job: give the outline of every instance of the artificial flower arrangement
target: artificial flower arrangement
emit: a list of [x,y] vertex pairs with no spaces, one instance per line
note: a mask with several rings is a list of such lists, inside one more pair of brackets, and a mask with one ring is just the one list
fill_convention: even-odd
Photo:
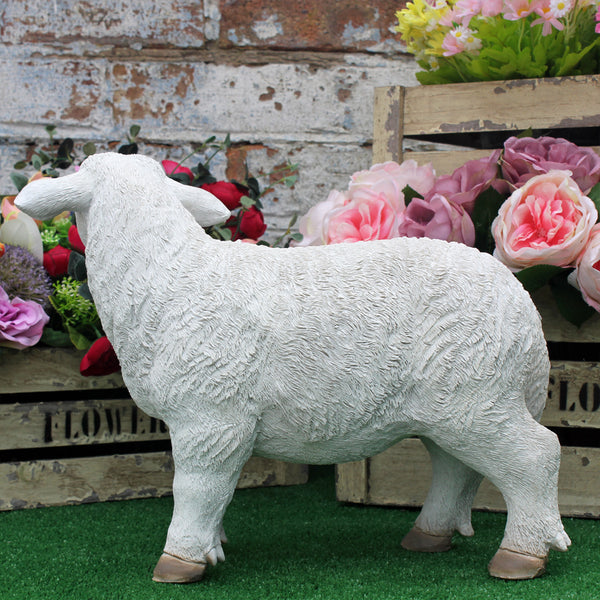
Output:
[[[50,221],[38,222],[14,207],[15,194],[1,198],[0,237],[0,348],[22,350],[38,344],[57,347],[72,347],[86,351],[80,366],[82,375],[104,375],[118,371],[120,367],[112,346],[104,334],[93,300],[86,283],[85,248],[79,236],[74,215],[70,213],[60,214]],[[261,198],[271,187],[261,190],[258,180],[247,173],[243,181],[219,181],[210,173],[211,163],[216,156],[232,147],[229,136],[220,142],[213,136],[202,143],[181,161],[163,160],[162,165],[167,175],[184,184],[204,188],[220,199],[232,213],[227,222],[205,229],[208,234],[219,240],[248,242],[269,245],[289,245],[292,240],[300,240],[300,235],[291,233],[295,218],[291,221],[286,232],[271,244],[261,239],[267,228],[263,216]],[[35,149],[31,158],[14,164],[18,171],[32,166],[36,173],[31,178],[17,172],[10,176],[18,191],[31,181],[42,177],[58,177],[65,169],[77,169],[80,162],[75,158],[73,141],[68,138],[59,143],[54,140],[55,126],[47,126],[50,142],[47,149]],[[284,184],[291,188],[297,179],[297,166],[288,164],[267,175],[270,184]],[[130,127],[126,142],[118,147],[118,152],[125,154],[138,153],[139,126]],[[84,159],[97,151],[93,142],[83,145]],[[190,168],[181,163],[195,158],[198,162]]]
[[414,0],[397,12],[398,24],[396,28],[410,53],[414,54],[422,71],[416,74],[421,84],[431,84],[596,74],[600,72],[600,0]]
[[491,152],[486,158],[468,161],[449,175],[437,176],[431,165],[420,166],[413,160],[376,164],[371,169],[353,173],[347,191],[333,190],[326,200],[314,206],[299,220],[299,228],[304,237],[299,245],[316,245],[386,239],[402,236],[434,238],[463,243],[492,254],[510,268],[531,293],[548,284],[560,312],[568,321],[579,326],[600,309],[600,157],[592,149],[580,147],[562,138],[544,137],[534,138],[526,136],[507,138],[502,149]]

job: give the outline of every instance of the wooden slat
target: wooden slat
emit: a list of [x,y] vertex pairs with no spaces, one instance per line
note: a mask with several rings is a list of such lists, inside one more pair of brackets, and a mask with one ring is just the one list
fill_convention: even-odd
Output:
[[405,102],[404,136],[441,133],[451,133],[481,131],[506,131],[513,130],[570,128],[600,126],[600,76],[594,75],[556,79],[537,79],[420,86],[407,88]]
[[541,422],[546,426],[600,428],[600,362],[553,361],[551,371],[548,398]]
[[391,161],[402,162],[402,151],[404,104],[405,88],[398,86],[383,88],[376,88],[374,99],[374,126],[376,133],[373,143],[373,163],[380,163]]
[[[155,452],[141,454],[119,455],[9,463],[0,463],[0,511],[27,508],[165,496],[172,494],[173,462],[169,452]],[[283,485],[306,484],[309,469],[306,465],[285,463],[275,460],[252,457],[245,466],[238,482],[237,489]]]
[[[132,442],[169,439],[168,428],[160,421],[150,417],[136,407],[130,397],[120,399],[105,399],[62,401],[47,401],[27,403],[0,404],[0,450],[98,444],[105,443]],[[38,396],[43,399],[43,393]]]
[[368,461],[364,460],[336,465],[336,495],[338,500],[357,503],[366,503],[368,496]]
[[[369,461],[369,492],[366,504],[411,507],[421,507],[431,484],[431,465],[428,453],[420,440],[411,438],[405,440]],[[562,516],[581,516],[596,517],[600,516],[600,449],[588,448],[564,447],[562,453],[559,480],[559,505]],[[474,508],[484,510],[505,511],[506,507],[500,492],[488,481],[484,479],[474,502]]]
[[84,353],[76,350],[52,348],[33,348],[25,351],[3,351],[0,355],[0,394],[27,393],[37,392],[103,389],[112,389],[124,387],[123,381],[119,373],[100,377],[85,377],[79,374],[79,365]]
[[577,342],[581,343],[590,342],[600,342],[600,314],[595,314],[579,328],[564,319],[559,313],[554,300],[548,287],[547,286],[532,294],[534,302],[542,318],[542,324],[546,340],[558,342]]

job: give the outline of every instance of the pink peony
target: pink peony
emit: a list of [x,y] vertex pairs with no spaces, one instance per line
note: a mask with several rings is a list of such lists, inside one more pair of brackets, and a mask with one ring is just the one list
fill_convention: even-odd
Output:
[[568,171],[552,171],[532,178],[510,196],[501,207],[492,227],[496,248],[493,255],[515,271],[538,264],[547,264],[565,267],[574,264],[587,242],[590,232],[598,217],[597,211],[592,200],[583,195]]
[[404,208],[404,195],[402,190],[408,185],[422,196],[426,195],[432,187],[435,179],[435,172],[430,164],[420,167],[415,160],[407,160],[400,164],[392,161],[376,164],[367,170],[357,172],[352,175],[348,191],[351,199],[361,198],[361,194],[365,191],[384,194],[388,201],[395,210],[399,211]]
[[469,246],[474,246],[475,240],[475,232],[474,225],[469,215],[463,207],[452,202],[440,194],[435,194],[427,200],[414,198],[400,217],[399,235],[410,237],[425,237],[463,243]]
[[600,311],[600,225],[595,225],[592,229],[588,242],[583,252],[578,259],[576,267],[576,282],[584,298],[588,304],[598,311]]
[[493,151],[490,156],[479,159],[471,160],[455,170],[451,175],[444,175],[437,178],[429,195],[440,194],[453,203],[462,206],[467,212],[471,213],[478,195],[496,182],[498,166],[497,165],[501,150]]
[[326,231],[325,222],[328,215],[336,209],[345,205],[349,200],[347,194],[333,189],[326,200],[315,205],[299,220],[299,230],[303,237],[302,241],[297,244],[298,246],[322,245],[326,243]]
[[49,318],[40,305],[33,301],[24,301],[17,297],[10,300],[4,289],[0,287],[0,346],[8,347],[21,350],[34,345],[40,340],[44,326],[48,323]]
[[503,177],[512,185],[519,187],[532,177],[553,170],[570,170],[573,178],[584,194],[600,181],[600,157],[591,148],[582,148],[562,138],[545,137],[535,138],[521,138],[511,137],[505,141],[502,163],[502,169]]
[[353,199],[346,205],[334,211],[329,217],[326,227],[326,243],[335,243],[365,241],[397,237],[397,212],[384,194],[380,192],[362,190],[359,198]]

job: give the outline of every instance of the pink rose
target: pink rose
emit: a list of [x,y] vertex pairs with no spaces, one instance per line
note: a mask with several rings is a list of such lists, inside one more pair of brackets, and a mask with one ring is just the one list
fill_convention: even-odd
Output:
[[587,242],[590,232],[599,216],[592,200],[582,194],[578,186],[570,177],[568,171],[551,171],[545,174],[534,177],[517,190],[505,201],[492,225],[496,248],[493,255],[515,271],[538,264],[547,264],[565,267],[574,264]]
[[600,312],[600,225],[595,225],[592,229],[587,245],[577,261],[576,270],[576,282],[586,302],[596,310]]
[[48,323],[49,318],[40,305],[33,301],[24,301],[17,297],[10,300],[4,289],[0,287],[0,345],[21,350],[34,345],[40,340],[44,326]]
[[363,190],[360,198],[351,200],[347,205],[336,210],[330,215],[326,227],[326,243],[335,243],[365,241],[397,237],[397,213],[384,194]]
[[394,209],[400,212],[404,207],[404,195],[402,190],[408,185],[422,196],[426,195],[432,187],[435,179],[435,172],[430,164],[420,167],[415,160],[406,160],[401,164],[391,161],[373,165],[369,170],[359,171],[352,175],[348,190],[351,199],[361,198],[363,193],[369,193],[383,194]]
[[428,200],[414,198],[400,217],[399,236],[416,237],[425,237],[463,243],[469,246],[474,246],[475,240],[475,230],[474,225],[469,215],[463,207],[452,202],[440,194],[435,194]]
[[326,200],[315,205],[299,220],[299,230],[303,237],[302,241],[297,244],[298,246],[321,245],[326,243],[326,234],[325,221],[328,215],[336,209],[345,205],[349,200],[347,194],[333,189]]
[[580,147],[562,138],[543,137],[537,138],[521,138],[511,137],[505,141],[502,165],[503,177],[515,187],[519,187],[532,177],[553,170],[568,170],[572,172],[572,177],[585,195],[600,179],[600,157],[592,149]]
[[472,212],[476,199],[480,193],[496,183],[498,167],[498,161],[501,150],[496,150],[488,157],[471,160],[455,170],[451,175],[443,175],[437,178],[429,194],[440,194],[453,203],[461,206],[470,213]]

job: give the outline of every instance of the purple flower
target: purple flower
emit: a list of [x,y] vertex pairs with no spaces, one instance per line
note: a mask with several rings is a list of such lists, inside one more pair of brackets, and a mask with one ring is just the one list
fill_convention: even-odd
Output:
[[532,177],[554,170],[567,170],[572,172],[571,176],[584,194],[600,181],[600,157],[594,151],[589,148],[580,147],[562,138],[545,137],[535,138],[528,137],[524,138],[511,137],[505,141],[502,165],[502,170],[504,178],[517,189]]
[[36,302],[46,308],[50,307],[48,299],[52,292],[52,283],[48,274],[44,269],[41,263],[25,248],[6,244],[4,255],[0,257],[0,285],[10,298],[18,297],[23,300]]
[[413,198],[406,210],[400,216],[401,222],[399,228],[399,235],[410,237],[425,237],[459,242],[471,246],[475,244],[475,231],[473,222],[464,207],[449,200],[440,194],[435,194],[428,199]]
[[17,297],[10,300],[4,289],[0,287],[0,346],[22,349],[35,345],[39,340],[42,334],[44,326],[48,323],[49,318],[40,305],[32,301],[24,301]]
[[462,206],[467,212],[471,213],[478,195],[496,183],[498,168],[497,164],[500,153],[500,149],[483,158],[471,160],[455,170],[451,175],[442,175],[437,178],[431,190],[425,197],[427,199],[436,194],[440,194],[453,203]]

